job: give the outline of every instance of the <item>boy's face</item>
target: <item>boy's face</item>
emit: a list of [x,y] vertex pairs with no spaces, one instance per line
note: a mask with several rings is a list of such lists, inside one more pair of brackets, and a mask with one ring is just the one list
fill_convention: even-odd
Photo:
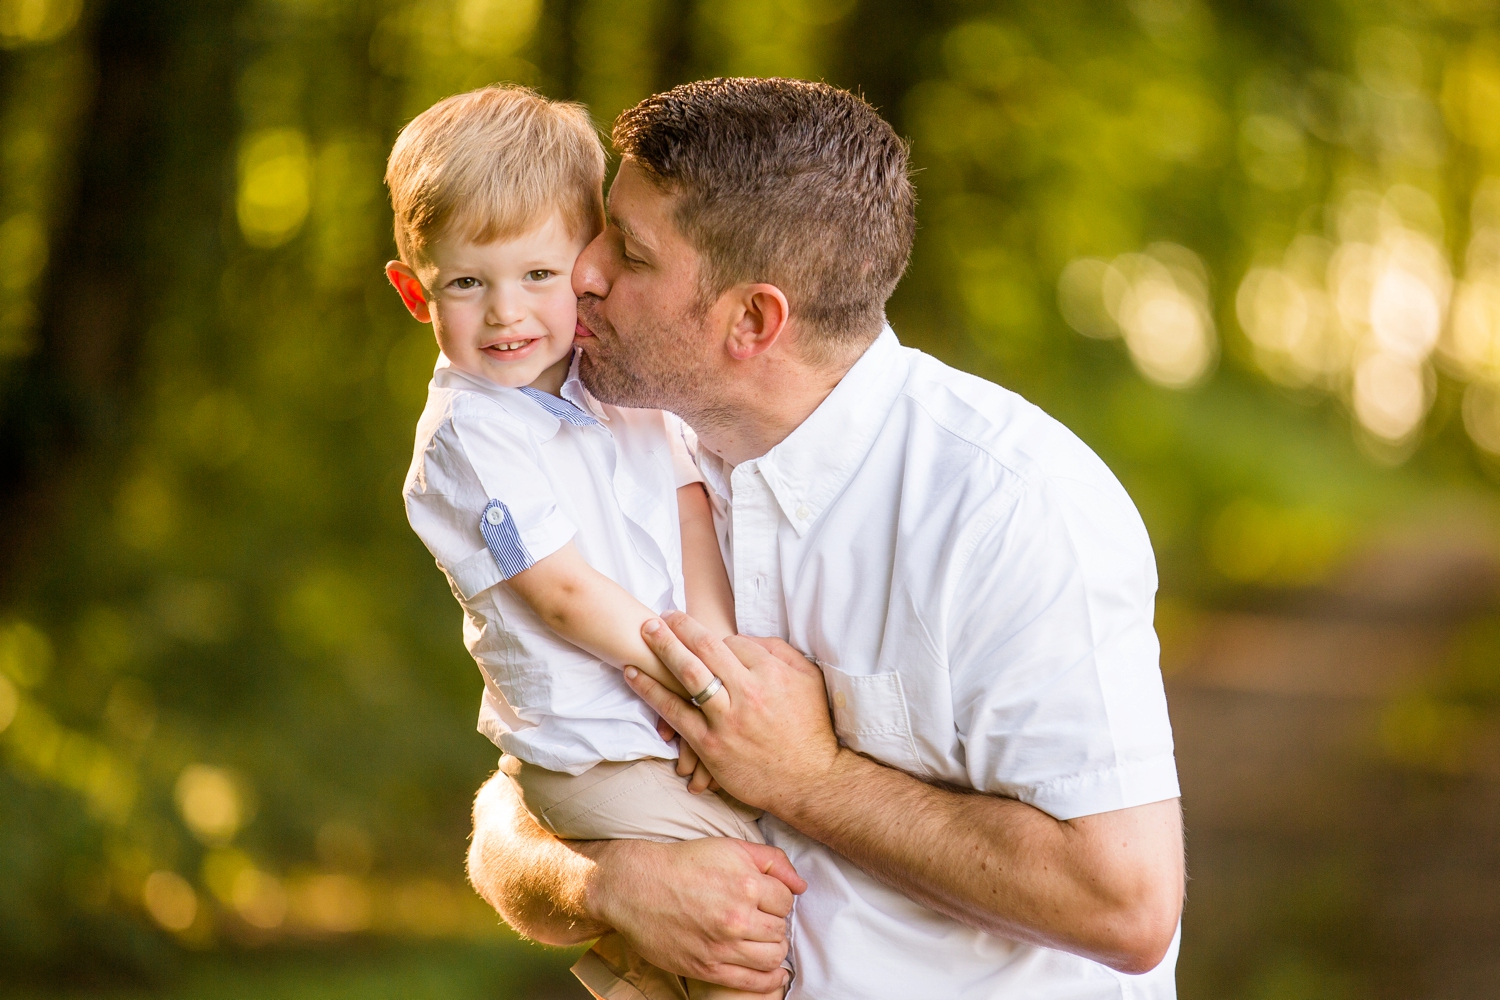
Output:
[[510,388],[534,385],[553,394],[560,389],[568,369],[577,317],[577,301],[570,280],[576,259],[588,241],[571,235],[558,214],[517,238],[480,245],[457,239],[438,240],[429,250],[428,259],[415,269],[395,260],[387,265],[387,275],[416,320],[432,323],[439,346],[454,367],[467,374]]

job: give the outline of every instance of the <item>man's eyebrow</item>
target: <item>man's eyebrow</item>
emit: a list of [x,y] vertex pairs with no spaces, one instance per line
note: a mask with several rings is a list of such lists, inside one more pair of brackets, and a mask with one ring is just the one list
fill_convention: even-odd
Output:
[[611,215],[608,220],[619,229],[629,238],[646,249],[655,252],[655,247],[651,242],[644,238],[627,223],[616,215]]

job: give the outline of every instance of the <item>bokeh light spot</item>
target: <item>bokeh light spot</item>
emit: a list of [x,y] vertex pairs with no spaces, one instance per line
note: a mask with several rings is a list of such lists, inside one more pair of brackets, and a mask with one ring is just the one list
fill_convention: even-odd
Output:
[[159,870],[151,873],[146,879],[142,891],[142,899],[149,914],[161,926],[169,931],[182,932],[191,927],[197,916],[199,906],[196,892],[190,884],[178,874],[170,871]]
[[494,56],[503,56],[513,54],[530,39],[541,10],[541,0],[460,0],[455,9],[454,18],[454,39],[462,50]]
[[251,867],[241,871],[234,881],[231,893],[231,901],[237,912],[248,924],[263,930],[271,930],[280,927],[285,920],[288,909],[288,898],[284,886],[275,876]]
[[21,212],[0,223],[0,290],[14,294],[27,288],[45,269],[48,257],[47,233],[41,219],[33,213]]
[[203,842],[213,844],[228,842],[238,832],[244,819],[243,801],[234,781],[225,770],[207,765],[195,764],[184,769],[175,785],[176,801],[183,820],[194,835]]
[[0,0],[0,48],[14,48],[53,41],[68,33],[76,24],[82,11],[82,0]]
[[349,933],[366,929],[370,925],[372,906],[369,890],[360,880],[348,875],[331,874],[309,877],[291,886],[289,892],[289,914],[299,924],[311,930],[326,933]]
[[1490,454],[1500,456],[1500,385],[1490,382],[1475,382],[1468,386],[1464,395],[1462,410],[1465,429],[1476,444]]
[[8,728],[15,717],[19,708],[19,693],[13,684],[4,675],[0,675],[0,734]]
[[1187,388],[1206,376],[1217,356],[1217,340],[1208,304],[1208,273],[1198,256],[1188,249],[1172,243],[1156,243],[1142,253],[1124,254],[1107,263],[1093,258],[1081,258],[1068,263],[1058,278],[1058,301],[1065,320],[1079,333],[1100,338],[1122,334],[1136,368],[1151,381],[1173,388]]
[[306,140],[301,132],[293,129],[270,129],[254,133],[243,142],[239,158],[239,183],[237,213],[241,231],[249,245],[264,248],[280,246],[296,236],[307,216],[311,205],[312,166]]
[[1353,382],[1353,401],[1355,414],[1361,425],[1380,438],[1392,442],[1403,441],[1418,428],[1430,402],[1422,368],[1408,359],[1388,353],[1375,353],[1362,360],[1355,370]]
[[0,626],[0,671],[22,688],[33,688],[41,684],[50,674],[55,656],[53,644],[45,634],[27,622],[16,620]]

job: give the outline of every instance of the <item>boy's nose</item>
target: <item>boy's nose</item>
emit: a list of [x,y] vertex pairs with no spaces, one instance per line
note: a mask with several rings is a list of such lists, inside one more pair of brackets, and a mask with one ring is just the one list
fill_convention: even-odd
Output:
[[584,249],[575,263],[572,273],[572,282],[574,294],[580,298],[591,295],[601,298],[607,297],[609,290],[609,282],[602,264],[607,257],[608,248],[605,242],[605,233],[601,232]]
[[517,296],[500,293],[490,298],[486,318],[489,325],[508,326],[520,322],[526,315]]

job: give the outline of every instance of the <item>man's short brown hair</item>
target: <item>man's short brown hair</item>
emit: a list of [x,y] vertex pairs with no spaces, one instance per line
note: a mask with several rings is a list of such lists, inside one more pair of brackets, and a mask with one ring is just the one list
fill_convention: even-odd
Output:
[[774,283],[787,295],[793,317],[809,331],[808,348],[825,355],[868,341],[882,328],[885,304],[907,266],[915,229],[915,193],[908,174],[908,146],[863,98],[826,84],[786,79],[721,78],[685,84],[648,98],[619,116],[612,140],[621,153],[642,167],[659,187],[677,196],[676,224],[703,257],[705,297],[710,300],[739,281]]
[[525,87],[497,85],[450,97],[422,112],[402,130],[390,154],[385,179],[391,195],[396,243],[402,260],[415,267],[433,242],[448,235],[482,244],[518,236],[558,212],[572,235],[586,241],[598,233],[603,225],[602,185],[606,155],[587,109],[578,104],[552,101]]

